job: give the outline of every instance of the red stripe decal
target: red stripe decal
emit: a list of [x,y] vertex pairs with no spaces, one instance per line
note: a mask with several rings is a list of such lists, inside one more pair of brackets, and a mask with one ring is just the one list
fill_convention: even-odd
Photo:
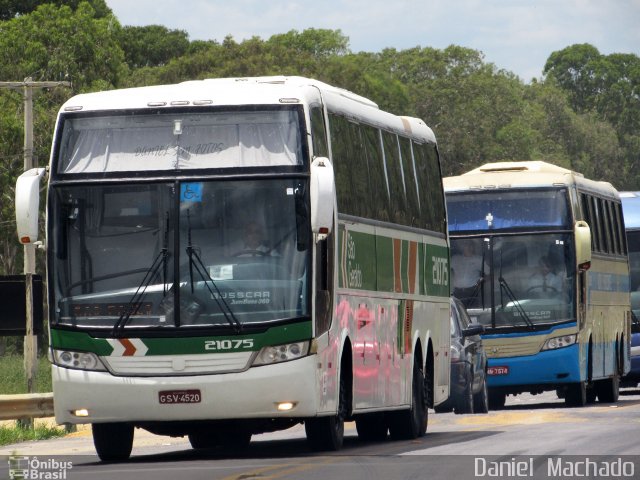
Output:
[[136,348],[128,339],[119,339],[120,343],[125,347],[125,349],[123,353],[123,356],[133,356],[137,349]]

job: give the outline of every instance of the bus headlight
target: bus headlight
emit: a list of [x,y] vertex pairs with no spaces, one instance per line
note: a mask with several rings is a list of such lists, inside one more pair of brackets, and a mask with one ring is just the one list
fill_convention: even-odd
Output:
[[52,353],[53,363],[56,365],[67,368],[83,370],[98,371],[106,371],[105,367],[96,354],[89,352],[79,352],[64,350],[53,350]]
[[551,350],[566,347],[572,345],[576,343],[577,336],[575,333],[570,335],[565,335],[548,339],[543,345],[542,350]]
[[309,350],[309,341],[299,342],[274,346],[268,346],[261,349],[253,362],[253,366],[265,365],[294,360],[306,356]]

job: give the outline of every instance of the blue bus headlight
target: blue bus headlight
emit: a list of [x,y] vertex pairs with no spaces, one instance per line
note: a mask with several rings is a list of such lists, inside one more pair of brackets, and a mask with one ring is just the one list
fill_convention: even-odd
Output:
[[82,370],[101,371],[106,371],[105,367],[96,354],[89,352],[79,352],[64,350],[52,350],[52,359],[54,364],[62,367]]
[[577,335],[575,334],[565,335],[548,339],[544,344],[541,351],[547,350],[551,350],[555,349],[562,348],[575,344],[577,339]]
[[253,366],[273,364],[297,359],[306,356],[309,351],[309,341],[299,342],[274,346],[263,347],[259,352],[253,362]]

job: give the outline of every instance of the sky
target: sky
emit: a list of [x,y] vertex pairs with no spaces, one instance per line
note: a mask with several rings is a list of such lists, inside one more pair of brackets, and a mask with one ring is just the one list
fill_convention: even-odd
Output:
[[272,35],[295,30],[300,32],[308,28],[340,30],[348,39],[351,52],[378,52],[387,47],[399,50],[417,47],[445,48],[451,44],[482,51],[485,61],[517,75],[527,83],[533,78],[541,78],[544,65],[550,54],[573,44],[588,43],[596,47],[601,54],[632,53],[640,56],[640,0],[329,0],[105,0],[122,25],[162,25],[170,29],[186,30],[190,40],[215,40],[221,43],[228,34],[238,42],[256,36],[266,40]]

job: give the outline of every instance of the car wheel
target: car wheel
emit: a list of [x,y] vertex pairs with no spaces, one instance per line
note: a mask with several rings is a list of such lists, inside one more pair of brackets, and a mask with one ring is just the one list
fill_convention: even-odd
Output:
[[462,394],[458,400],[457,404],[454,410],[456,414],[469,414],[473,413],[474,401],[472,386],[473,386],[472,377],[471,373],[468,371],[465,376],[465,381],[466,385]]
[[487,384],[486,377],[483,376],[482,385],[480,391],[474,397],[474,413],[488,413],[489,409],[488,387]]

